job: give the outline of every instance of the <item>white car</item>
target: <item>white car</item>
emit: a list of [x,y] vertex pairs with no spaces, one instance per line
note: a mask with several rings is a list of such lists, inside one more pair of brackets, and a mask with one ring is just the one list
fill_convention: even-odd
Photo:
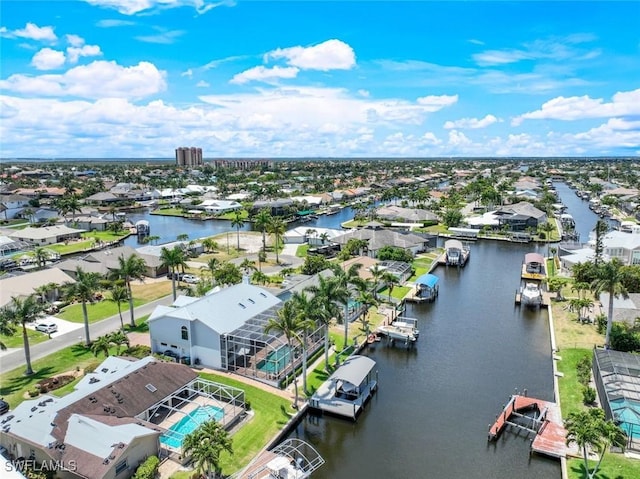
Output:
[[58,331],[58,326],[54,323],[50,323],[46,322],[48,323],[40,323],[35,326],[35,329],[38,331],[49,334],[54,333]]
[[198,276],[191,274],[186,274],[182,277],[182,281],[191,284],[199,283],[200,279]]

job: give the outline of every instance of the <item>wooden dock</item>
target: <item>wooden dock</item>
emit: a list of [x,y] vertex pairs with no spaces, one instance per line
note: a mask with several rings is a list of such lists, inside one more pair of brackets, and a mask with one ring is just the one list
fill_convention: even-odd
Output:
[[555,403],[520,395],[512,395],[503,410],[497,417],[495,422],[489,427],[488,441],[495,441],[508,428],[515,428],[535,435],[531,445],[531,451],[557,458],[563,458],[567,456],[568,449],[566,445],[566,432],[564,428],[559,406]]

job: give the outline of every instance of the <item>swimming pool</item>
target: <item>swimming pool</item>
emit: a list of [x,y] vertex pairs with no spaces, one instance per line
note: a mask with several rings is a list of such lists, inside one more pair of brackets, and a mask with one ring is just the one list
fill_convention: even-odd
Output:
[[617,399],[610,402],[611,409],[616,419],[620,422],[619,426],[624,430],[629,437],[640,437],[640,403],[629,399]]
[[177,449],[181,448],[184,436],[194,431],[197,427],[206,422],[213,419],[220,422],[224,415],[223,409],[213,406],[208,405],[206,406],[201,406],[189,413],[176,423],[172,425],[168,431],[160,437],[160,442],[166,445]]
[[266,358],[258,363],[257,368],[261,371],[269,373],[276,374],[283,370],[290,360],[290,349],[288,345],[284,345],[278,349],[269,353]]

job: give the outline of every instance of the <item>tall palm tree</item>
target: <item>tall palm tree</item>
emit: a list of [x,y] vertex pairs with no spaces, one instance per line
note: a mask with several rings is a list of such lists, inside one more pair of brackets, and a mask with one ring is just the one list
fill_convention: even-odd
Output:
[[81,205],[78,197],[74,194],[72,195],[66,199],[66,203],[67,211],[72,213],[72,221],[75,222],[75,213],[77,212],[81,212]]
[[372,277],[372,293],[377,300],[377,293],[384,274],[387,270],[381,267],[376,263],[370,270]]
[[265,334],[269,334],[272,330],[284,335],[287,341],[292,378],[294,383],[295,398],[293,406],[296,410],[298,407],[298,385],[295,367],[294,340],[302,344],[300,333],[303,327],[301,323],[300,318],[292,301],[286,301],[277,313],[277,317],[269,319],[264,330]]
[[166,266],[171,274],[173,298],[175,302],[177,297],[176,288],[176,272],[177,268],[186,266],[185,255],[183,249],[175,245],[173,249],[169,249],[164,246],[161,250],[160,260],[162,266]]
[[239,235],[240,227],[241,229],[244,225],[244,221],[240,210],[236,210],[233,218],[231,221],[231,226],[236,228],[237,234],[237,248],[239,252],[240,250],[240,242]]
[[356,298],[356,301],[361,304],[362,309],[362,313],[360,317],[363,328],[363,332],[365,336],[369,334],[369,324],[368,317],[370,308],[379,304],[377,298],[366,288],[358,290],[358,294]]
[[263,251],[266,253],[266,233],[270,226],[272,219],[271,215],[267,209],[261,209],[254,217],[254,226],[262,232]]
[[116,303],[118,311],[121,324],[121,330],[125,331],[124,330],[124,323],[122,313],[121,304],[128,301],[128,292],[126,288],[119,285],[115,285],[110,292],[110,296],[111,294],[110,300]]
[[220,454],[225,451],[233,455],[232,439],[224,428],[219,423],[212,419],[203,423],[196,429],[184,437],[182,444],[182,451],[185,456],[189,456],[194,464],[196,472],[199,474],[208,476],[208,473],[212,468],[215,472],[216,477],[220,476],[222,471],[220,461]]
[[47,258],[48,260],[49,255],[46,249],[42,247],[35,247],[32,253],[32,254],[36,260],[38,267],[38,269],[42,269],[46,264]]
[[274,235],[275,241],[276,264],[279,264],[279,249],[280,241],[286,230],[286,226],[282,218],[273,216],[269,224],[269,232]]
[[318,284],[304,288],[308,291],[314,294],[314,299],[316,302],[319,315],[319,320],[323,323],[324,329],[324,345],[325,367],[328,371],[329,365],[329,341],[330,337],[329,332],[331,321],[339,316],[340,312],[339,304],[344,303],[348,298],[347,292],[340,287],[333,277],[327,277],[320,275],[318,278]]
[[91,346],[88,312],[87,309],[87,302],[92,302],[96,293],[100,286],[99,282],[101,277],[98,273],[85,272],[81,267],[77,267],[76,274],[75,283],[66,283],[66,293],[68,297],[81,301],[83,314],[85,335],[85,346]]
[[381,277],[381,279],[384,283],[388,289],[388,301],[391,302],[391,298],[392,292],[395,286],[399,284],[399,280],[397,276],[392,273],[386,270]]
[[42,313],[42,306],[33,294],[24,298],[12,296],[9,304],[0,309],[0,324],[5,324],[4,329],[10,331],[11,325],[22,326],[23,342],[26,366],[25,375],[32,375],[33,371],[31,363],[29,340],[26,325],[36,320]]
[[128,293],[128,295],[130,314],[130,325],[135,328],[134,305],[131,284],[132,281],[137,280],[143,281],[146,273],[146,265],[144,260],[140,257],[132,253],[127,259],[122,255],[118,258],[119,266],[112,274],[114,278],[124,280]]
[[292,301],[296,310],[302,331],[302,338],[303,360],[302,365],[303,387],[303,392],[307,394],[307,371],[308,349],[308,333],[311,328],[315,329],[320,319],[319,310],[316,303],[312,297],[308,297],[305,291],[295,291],[290,300]]
[[[16,331],[16,326],[9,318],[4,316],[0,314],[0,335],[7,336],[13,336]],[[7,346],[4,342],[0,341],[0,350],[7,350]]]
[[611,332],[613,320],[613,314],[614,298],[621,296],[626,300],[629,296],[623,282],[624,274],[622,268],[622,264],[618,258],[615,258],[610,261],[599,265],[597,269],[597,276],[591,285],[595,295],[598,296],[603,292],[607,292],[609,297],[608,300],[608,306],[607,323],[605,339],[605,348],[609,350]]
[[180,233],[182,234],[178,234],[176,238],[177,241],[183,242],[188,240],[189,236],[187,233]]
[[343,290],[346,294],[346,299],[343,300],[344,308],[343,318],[344,324],[344,348],[346,348],[348,344],[349,314],[349,300],[351,299],[352,289],[355,288],[362,288],[363,281],[359,275],[359,271],[362,267],[362,263],[354,263],[346,271],[338,265],[333,265],[334,279],[337,283],[339,288]]

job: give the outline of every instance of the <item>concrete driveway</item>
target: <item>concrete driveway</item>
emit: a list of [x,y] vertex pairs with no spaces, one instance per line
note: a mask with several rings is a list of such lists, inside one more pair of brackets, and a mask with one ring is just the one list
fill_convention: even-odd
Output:
[[26,326],[30,329],[35,329],[36,325],[40,323],[52,323],[57,325],[58,331],[54,333],[51,333],[51,339],[73,331],[78,330],[81,334],[83,327],[83,323],[78,323],[72,322],[53,316],[47,316],[33,323]]

